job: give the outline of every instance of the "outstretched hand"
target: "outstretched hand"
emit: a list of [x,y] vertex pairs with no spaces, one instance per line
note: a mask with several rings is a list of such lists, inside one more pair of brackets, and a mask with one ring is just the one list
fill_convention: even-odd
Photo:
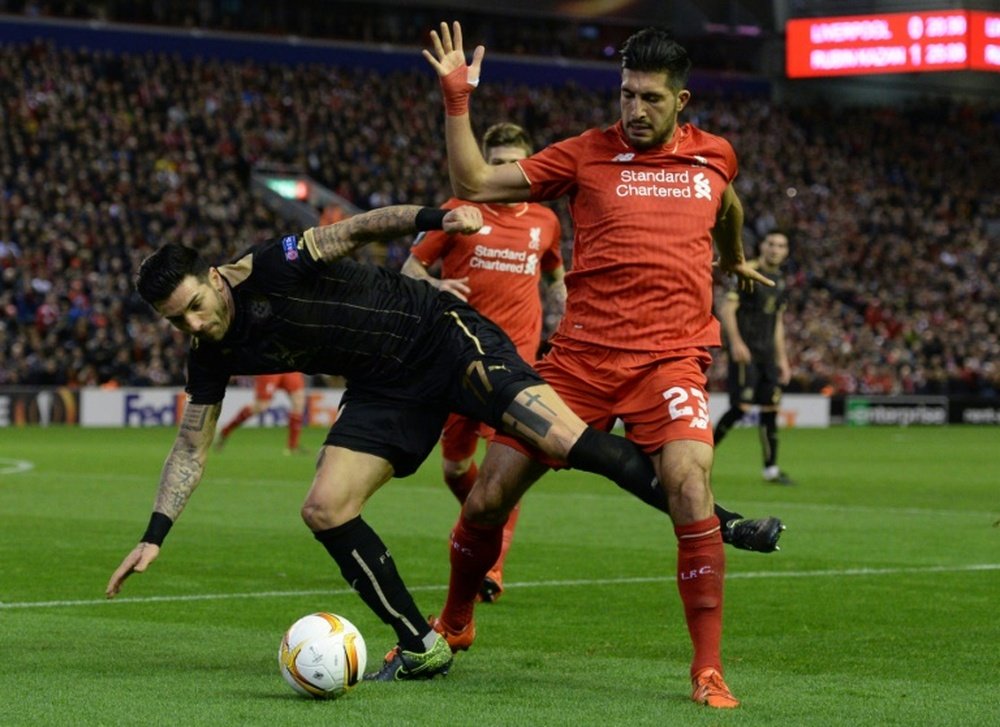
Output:
[[768,287],[775,287],[775,282],[764,275],[747,261],[744,259],[729,261],[720,259],[713,264],[718,266],[723,273],[728,274],[734,274],[737,276],[739,289],[746,292],[751,292],[755,283],[759,283]]
[[442,78],[448,76],[457,69],[466,68],[464,81],[474,88],[479,82],[481,65],[485,52],[484,46],[480,45],[474,49],[472,63],[467,67],[463,46],[461,24],[456,21],[452,23],[453,30],[449,30],[448,22],[440,22],[440,32],[432,30],[430,34],[433,51],[423,50],[422,54]]
[[149,543],[141,542],[128,554],[110,578],[106,588],[106,598],[113,598],[118,594],[125,579],[133,573],[143,573],[158,555],[160,550],[159,546]]

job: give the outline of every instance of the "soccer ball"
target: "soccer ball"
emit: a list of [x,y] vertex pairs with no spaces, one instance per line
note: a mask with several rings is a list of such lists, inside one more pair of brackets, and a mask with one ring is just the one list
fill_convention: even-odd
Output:
[[365,641],[357,628],[342,616],[318,611],[297,620],[285,633],[281,641],[278,657],[281,674],[291,687],[299,693],[321,699],[332,699],[340,696],[357,684],[364,674],[367,656]]

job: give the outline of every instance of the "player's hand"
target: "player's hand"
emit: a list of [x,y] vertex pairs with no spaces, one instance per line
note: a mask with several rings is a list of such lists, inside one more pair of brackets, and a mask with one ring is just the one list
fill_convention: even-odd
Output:
[[442,221],[442,228],[444,232],[449,233],[471,234],[478,231],[483,225],[483,218],[480,209],[471,205],[463,205],[451,210],[445,215]]
[[730,343],[729,349],[730,357],[734,363],[743,364],[747,364],[751,362],[751,352],[743,340],[735,340]]
[[133,573],[143,573],[160,552],[160,547],[150,543],[143,543],[138,544],[126,557],[112,575],[106,587],[106,597],[110,599],[118,594],[125,579]]
[[438,289],[452,294],[464,302],[468,302],[468,296],[471,292],[471,288],[468,284],[469,276],[457,279],[451,278],[441,279],[438,283]]
[[778,383],[783,386],[787,386],[791,380],[791,370],[787,361],[779,362],[778,368],[779,372]]
[[775,282],[764,275],[748,262],[744,259],[734,260],[729,260],[721,259],[716,263],[723,273],[736,275],[738,279],[738,285],[740,290],[746,292],[752,292],[755,283],[759,283],[769,287],[775,287]]
[[465,76],[463,80],[474,88],[479,82],[481,65],[485,52],[484,46],[480,45],[474,49],[472,63],[467,67],[463,48],[462,33],[460,23],[456,21],[452,24],[452,31],[446,22],[440,22],[440,31],[431,30],[430,35],[433,53],[425,49],[421,52],[442,79],[458,69],[465,68]]

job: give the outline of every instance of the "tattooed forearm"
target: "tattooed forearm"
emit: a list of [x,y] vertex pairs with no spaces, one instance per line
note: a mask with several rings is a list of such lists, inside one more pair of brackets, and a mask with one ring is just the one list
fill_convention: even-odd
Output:
[[175,447],[168,457],[163,470],[154,508],[158,512],[165,514],[173,520],[177,518],[200,481],[204,468],[202,463],[185,451]]
[[321,260],[330,262],[349,254],[359,247],[372,241],[389,240],[416,232],[416,215],[422,207],[415,205],[397,205],[372,210],[331,225],[312,228],[306,231],[307,242],[311,241]]
[[207,406],[190,404],[185,410],[175,443],[164,465],[156,498],[154,509],[176,520],[202,477],[206,458],[221,408],[221,404]]

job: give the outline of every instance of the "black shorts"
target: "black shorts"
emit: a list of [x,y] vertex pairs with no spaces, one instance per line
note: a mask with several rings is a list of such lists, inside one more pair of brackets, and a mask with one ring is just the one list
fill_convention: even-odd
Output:
[[326,437],[325,444],[374,455],[391,462],[396,477],[411,475],[428,456],[438,441],[448,414],[454,412],[483,422],[497,429],[501,428],[503,414],[521,391],[544,382],[529,364],[520,358],[513,343],[498,326],[465,305],[446,311],[436,325],[432,339],[436,348],[423,366],[404,382],[382,384],[377,382],[348,383],[336,421]]
[[777,406],[782,396],[782,390],[778,380],[778,367],[773,360],[753,359],[749,364],[729,363],[728,383],[731,407],[746,405]]

